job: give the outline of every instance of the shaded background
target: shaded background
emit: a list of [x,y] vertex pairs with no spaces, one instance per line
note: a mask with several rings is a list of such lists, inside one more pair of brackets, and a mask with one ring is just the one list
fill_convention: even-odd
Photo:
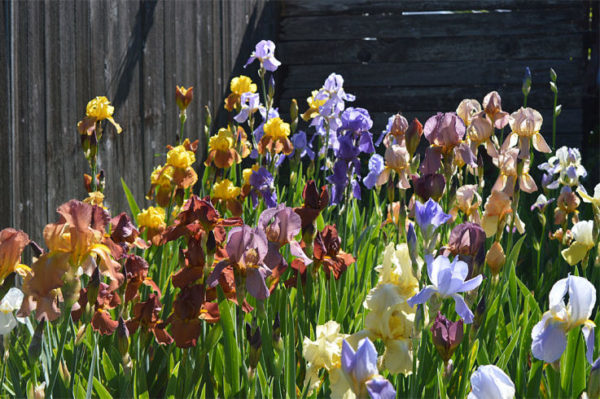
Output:
[[543,131],[550,144],[553,95],[548,86],[550,66],[558,73],[559,102],[564,107],[558,119],[557,143],[581,148],[590,174],[585,185],[599,181],[598,113],[598,2],[586,0],[433,0],[306,0],[92,1],[45,1],[2,1],[0,12],[0,94],[0,149],[0,228],[14,225],[40,240],[43,225],[56,219],[55,207],[72,198],[85,198],[81,174],[89,171],[80,147],[76,124],[84,115],[86,103],[96,95],[106,95],[115,105],[115,118],[125,129],[119,137],[109,126],[100,143],[100,167],[105,170],[107,203],[114,213],[128,209],[119,178],[124,177],[142,207],[153,167],[164,161],[165,145],[174,142],[179,125],[174,97],[175,85],[194,86],[194,100],[188,110],[187,137],[202,139],[205,104],[215,116],[214,132],[227,119],[221,110],[230,78],[243,72],[256,79],[256,68],[242,69],[256,42],[266,37],[277,42],[277,57],[284,63],[277,75],[280,110],[285,114],[292,98],[297,98],[302,112],[306,107],[305,99],[332,71],[344,75],[346,90],[358,97],[353,105],[368,108],[375,122],[373,132],[380,133],[390,115],[400,111],[408,118],[418,117],[422,122],[437,111],[453,111],[463,98],[482,99],[487,92],[497,89],[502,97],[504,110],[514,111],[522,104],[521,83],[526,65],[531,68],[533,84],[528,103],[544,115]]

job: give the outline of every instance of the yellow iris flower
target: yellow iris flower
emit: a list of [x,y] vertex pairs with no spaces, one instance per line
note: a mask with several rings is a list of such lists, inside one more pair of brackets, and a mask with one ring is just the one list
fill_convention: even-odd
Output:
[[290,133],[290,126],[287,122],[286,124],[281,118],[277,117],[273,118],[266,122],[264,126],[265,136],[271,137],[274,139],[283,138],[287,138]]
[[566,261],[572,266],[583,260],[589,250],[593,248],[595,244],[593,237],[593,221],[581,221],[576,223],[571,230],[573,234],[574,240],[572,244],[566,249],[562,250],[561,254]]
[[158,207],[149,207],[138,214],[137,219],[138,224],[140,227],[144,227],[152,229],[158,229],[166,226],[165,220],[166,214],[165,209]]
[[241,75],[236,77],[231,80],[230,86],[231,92],[235,94],[240,96],[245,93],[250,92],[255,93],[257,90],[257,85],[252,82],[251,78],[245,75]]
[[117,129],[117,133],[121,133],[122,129],[120,125],[114,121],[113,116],[114,111],[114,107],[110,105],[110,101],[104,96],[99,96],[95,98],[88,102],[86,109],[86,115],[89,117],[94,118],[98,121],[107,120]]
[[167,164],[177,168],[186,169],[192,165],[196,160],[195,155],[193,151],[188,151],[182,144],[170,150],[167,154]]
[[213,199],[228,200],[237,198],[239,196],[241,189],[235,186],[234,183],[227,179],[224,179],[214,185],[213,190],[212,197]]

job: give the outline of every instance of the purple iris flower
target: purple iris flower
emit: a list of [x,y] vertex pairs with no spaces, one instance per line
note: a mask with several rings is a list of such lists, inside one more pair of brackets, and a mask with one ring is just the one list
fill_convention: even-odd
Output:
[[306,133],[303,131],[299,131],[290,138],[290,139],[294,148],[291,154],[287,155],[280,154],[275,164],[276,168],[280,166],[287,157],[292,158],[298,151],[301,159],[307,157],[311,160],[313,160],[315,156],[314,151],[310,147],[307,140]]
[[263,211],[260,216],[258,222],[258,227],[264,231],[269,242],[268,252],[264,260],[266,265],[273,269],[281,264],[287,265],[284,259],[279,252],[280,248],[289,243],[291,254],[302,259],[305,265],[312,263],[312,260],[307,257],[301,247],[299,242],[295,240],[295,236],[299,234],[301,230],[302,222],[300,216],[290,207],[288,207],[284,204],[279,204],[277,207],[269,208]]
[[271,274],[271,270],[263,263],[268,251],[268,246],[267,239],[264,232],[260,229],[245,225],[233,228],[229,233],[226,249],[228,255],[228,259],[218,263],[208,279],[207,284],[211,287],[215,287],[219,282],[219,277],[225,268],[231,265],[236,269],[244,269],[246,276],[246,288],[249,293],[257,299],[262,300],[266,299],[269,295],[269,291],[264,280]]
[[239,123],[244,123],[248,119],[250,115],[259,110],[260,103],[259,94],[257,93],[246,92],[241,95],[241,108],[240,113],[233,118]]
[[277,197],[274,186],[274,181],[273,177],[266,168],[262,167],[253,172],[250,177],[250,184],[252,188],[251,195],[253,205],[256,206],[258,202],[258,195],[262,196],[265,203],[269,208],[277,206]]
[[365,177],[363,181],[364,184],[368,189],[372,189],[376,184],[378,178],[385,168],[385,163],[384,159],[381,155],[377,154],[373,154],[370,159],[368,164],[369,172]]
[[272,41],[268,40],[263,40],[256,44],[255,51],[251,55],[244,67],[246,67],[257,59],[260,61],[261,67],[268,71],[272,72],[276,71],[281,64],[281,62],[276,59],[274,55],[275,51],[275,45]]
[[341,129],[356,132],[365,132],[370,130],[373,126],[373,122],[367,110],[363,108],[356,108],[350,107],[345,109],[341,116]]
[[357,397],[364,397],[367,392],[372,399],[392,399],[396,397],[396,393],[391,383],[378,374],[377,361],[377,352],[372,342],[367,337],[359,342],[358,348],[356,353],[345,339],[342,344],[341,362],[342,370],[351,386],[352,390]]
[[408,299],[407,304],[412,307],[427,302],[434,293],[438,293],[443,298],[452,297],[455,302],[455,310],[467,324],[472,323],[474,316],[462,297],[458,293],[474,290],[481,284],[483,277],[480,275],[472,279],[465,281],[469,272],[468,265],[464,262],[455,257],[452,263],[446,256],[441,255],[433,259],[432,255],[426,255],[428,277],[432,284],[427,286],[414,296]]
[[418,201],[415,202],[415,209],[416,221],[421,230],[423,237],[426,241],[430,240],[437,229],[451,218],[451,215],[444,213],[442,207],[431,198],[424,204],[422,204]]
[[354,195],[359,199],[361,199],[360,187],[356,179],[355,174],[360,178],[360,161],[358,157],[361,151],[355,144],[352,134],[347,134],[339,137],[339,147],[335,152],[337,160],[334,165],[333,170],[333,175],[327,177],[327,180],[333,185],[332,192],[332,204],[337,204],[341,203],[346,186],[351,182]]

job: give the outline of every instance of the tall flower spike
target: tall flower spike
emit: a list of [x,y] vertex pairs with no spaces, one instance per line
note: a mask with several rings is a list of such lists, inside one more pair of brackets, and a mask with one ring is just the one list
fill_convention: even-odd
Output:
[[455,302],[455,310],[464,320],[468,324],[472,323],[474,315],[467,305],[462,297],[458,293],[475,290],[481,284],[483,277],[480,275],[465,282],[469,271],[466,263],[458,260],[457,256],[452,263],[446,256],[439,256],[434,259],[430,255],[427,258],[427,270],[431,284],[422,289],[419,293],[407,300],[409,306],[413,306],[427,302],[432,295],[437,293],[443,298],[452,297]]
[[[595,325],[590,319],[596,300],[596,289],[589,281],[582,277],[574,276],[569,276],[556,282],[549,293],[549,310],[543,314],[542,320],[533,327],[531,335],[532,339],[532,353],[535,358],[551,363],[559,360],[566,348],[567,342],[566,332],[583,325],[582,331],[587,346],[586,357],[588,362],[592,363],[594,344],[594,331]],[[569,300],[565,306],[564,297],[568,294]]]

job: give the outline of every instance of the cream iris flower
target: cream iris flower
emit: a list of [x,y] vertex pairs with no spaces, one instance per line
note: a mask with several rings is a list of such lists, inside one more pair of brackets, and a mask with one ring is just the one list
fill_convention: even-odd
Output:
[[407,244],[402,243],[396,246],[391,242],[384,250],[383,263],[375,268],[379,274],[378,284],[368,294],[364,303],[364,307],[369,310],[365,320],[365,329],[353,335],[349,340],[354,346],[364,337],[368,337],[373,340],[380,339],[384,342],[386,349],[382,358],[383,366],[393,374],[400,373],[407,375],[412,372],[412,355],[411,339],[414,327],[416,308],[408,305],[407,300],[418,292],[419,286],[412,270],[412,265]]
[[318,325],[316,328],[316,339],[313,341],[306,336],[303,341],[303,355],[308,363],[306,371],[305,385],[309,386],[310,391],[318,387],[319,383],[318,371],[323,368],[329,371],[341,367],[341,360],[342,342],[348,335],[340,333],[340,325],[334,321],[329,321],[324,325]]
[[569,248],[562,250],[561,254],[566,261],[572,266],[583,260],[589,250],[593,248],[595,244],[593,237],[593,221],[580,221],[574,225],[571,231],[573,234],[574,240]]

